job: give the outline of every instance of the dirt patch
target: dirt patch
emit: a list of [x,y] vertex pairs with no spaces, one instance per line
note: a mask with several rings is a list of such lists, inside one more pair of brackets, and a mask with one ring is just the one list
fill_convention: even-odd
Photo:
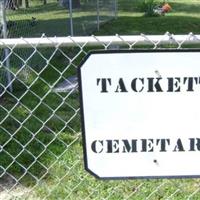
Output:
[[0,180],[0,200],[5,200],[22,199],[38,199],[36,198],[31,198],[33,191],[32,193],[31,189],[30,189],[18,184],[17,183],[15,179],[8,175],[4,175]]
[[31,199],[30,194],[30,190],[22,186],[19,186],[19,185],[15,187],[11,190],[5,190],[0,192],[0,200],[9,200],[18,199],[22,198],[20,199],[25,199],[29,197],[30,197],[29,199]]

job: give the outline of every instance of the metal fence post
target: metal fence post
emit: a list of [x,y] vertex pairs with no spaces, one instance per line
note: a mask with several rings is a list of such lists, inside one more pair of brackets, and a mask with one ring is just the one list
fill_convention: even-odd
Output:
[[73,23],[73,9],[72,0],[69,0],[69,5],[70,19],[70,28],[71,36],[74,36]]
[[[7,38],[7,28],[6,17],[5,0],[0,0],[0,16],[2,27],[2,34],[3,38]],[[11,92],[13,91],[13,89],[11,81],[12,80],[10,71],[9,70],[10,66],[9,49],[7,48],[4,49],[4,54],[6,61],[5,60],[5,65],[7,69],[6,71],[7,81],[7,85],[10,87],[8,87]]]

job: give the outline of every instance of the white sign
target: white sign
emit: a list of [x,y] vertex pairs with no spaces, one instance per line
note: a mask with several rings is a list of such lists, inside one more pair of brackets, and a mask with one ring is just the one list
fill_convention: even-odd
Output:
[[82,124],[83,130],[85,169],[95,176],[101,178],[140,178],[144,177],[149,178],[172,177],[195,177],[200,176],[200,52],[190,51],[117,51],[112,52],[94,52],[89,55],[79,68],[79,80],[81,95]]

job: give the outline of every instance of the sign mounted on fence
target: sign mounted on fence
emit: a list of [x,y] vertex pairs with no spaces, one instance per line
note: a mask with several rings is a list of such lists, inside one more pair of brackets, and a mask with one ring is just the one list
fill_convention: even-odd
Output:
[[200,52],[196,51],[157,51],[109,51],[93,52],[89,54],[79,68],[79,84],[81,95],[82,129],[83,130],[85,169],[98,178],[141,178],[180,177],[196,177],[200,176],[200,164],[199,160],[200,152],[200,108],[199,104],[200,100]]

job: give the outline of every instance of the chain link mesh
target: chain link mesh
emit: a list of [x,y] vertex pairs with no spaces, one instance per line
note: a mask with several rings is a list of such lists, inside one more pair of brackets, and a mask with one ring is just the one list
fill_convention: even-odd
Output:
[[[74,36],[81,35],[89,35],[95,31],[99,28],[100,24],[107,22],[115,17],[115,10],[116,0],[72,0],[72,10],[70,10],[69,4],[69,0],[33,0],[35,1],[27,0],[2,0],[6,15],[5,18],[7,26],[7,37],[11,38],[22,37],[40,37],[44,33],[49,37],[58,36],[71,35],[73,31]],[[0,24],[0,38],[2,33],[1,22]],[[0,10],[1,15],[2,10]]]
[[[48,38],[44,36],[42,38],[26,39],[21,38],[16,40],[8,39],[0,40],[0,46],[1,50],[8,48],[10,53],[5,57],[1,57],[0,66],[0,71],[10,74],[11,80],[6,82],[0,81],[0,165],[0,199],[82,199],[181,199],[199,199],[200,179],[189,179],[127,180],[105,181],[97,180],[87,173],[83,168],[83,159],[80,120],[79,94],[77,88],[77,68],[81,61],[90,50],[107,49],[129,49],[146,48],[150,49],[167,48],[179,48],[198,47],[200,42],[200,37],[192,34],[181,36],[175,36],[167,33],[163,36],[148,36],[144,35],[132,37],[123,36],[97,37],[93,36],[89,37]],[[10,60],[10,64],[9,69],[6,63],[7,58]],[[9,90],[12,84],[13,91]],[[26,54],[22,53],[26,50]]]

